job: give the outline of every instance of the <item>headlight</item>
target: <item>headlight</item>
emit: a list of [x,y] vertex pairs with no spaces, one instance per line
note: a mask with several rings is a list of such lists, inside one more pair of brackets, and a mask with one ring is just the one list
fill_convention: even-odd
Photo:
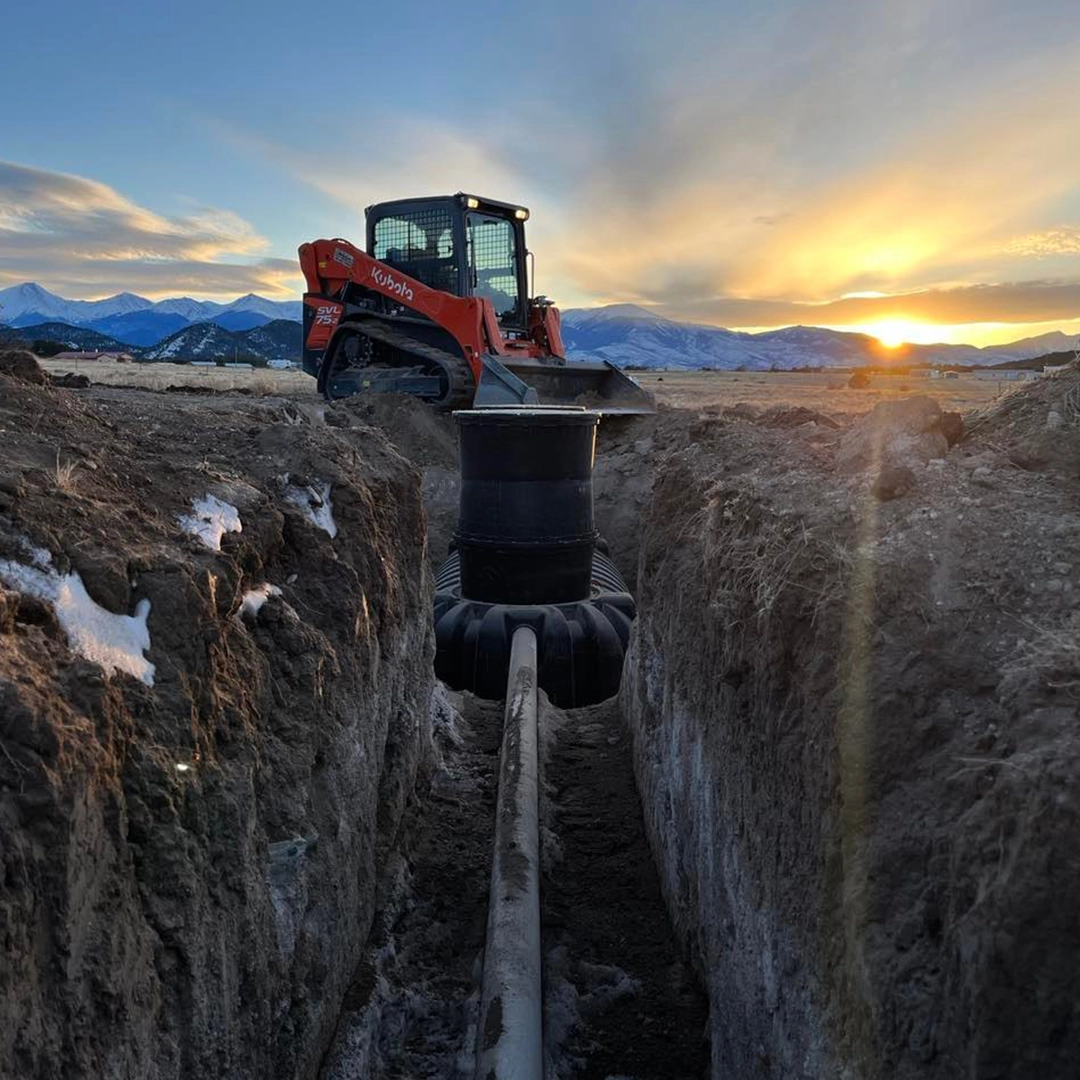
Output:
[[471,197],[467,197],[466,202],[467,207],[471,209],[478,209],[480,204],[478,199]]
[[519,220],[524,221],[529,218],[529,210],[522,208],[517,208],[514,213],[515,218]]

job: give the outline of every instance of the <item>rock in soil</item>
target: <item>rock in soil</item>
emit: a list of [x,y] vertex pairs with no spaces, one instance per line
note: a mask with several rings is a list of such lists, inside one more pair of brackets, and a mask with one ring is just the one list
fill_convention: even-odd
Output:
[[911,469],[904,466],[886,466],[879,474],[872,487],[873,494],[878,498],[884,501],[894,499],[907,494],[915,485],[915,476]]

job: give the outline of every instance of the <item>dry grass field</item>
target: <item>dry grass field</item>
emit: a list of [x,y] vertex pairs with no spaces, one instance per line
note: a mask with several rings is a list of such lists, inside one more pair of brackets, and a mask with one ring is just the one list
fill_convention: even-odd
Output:
[[877,376],[866,389],[849,389],[847,372],[818,373],[773,372],[633,372],[635,379],[661,402],[683,408],[750,403],[766,407],[776,405],[799,405],[825,413],[863,413],[881,401],[925,393],[939,401],[943,408],[962,411],[982,407],[1010,390],[1027,384],[1023,382],[1001,382],[961,376],[955,379],[932,379],[924,377]]
[[94,383],[159,390],[174,386],[196,387],[214,391],[246,389],[256,394],[279,394],[291,397],[315,396],[315,380],[298,370],[284,371],[257,369],[214,367],[200,367],[162,362],[144,363],[119,363],[111,361],[85,361],[77,363],[44,359],[39,363],[49,374],[58,375],[69,372],[85,375]]
[[[963,377],[948,380],[898,376],[878,376],[863,390],[848,389],[848,373],[803,373],[670,371],[653,373],[635,372],[633,377],[663,404],[686,408],[747,402],[767,407],[773,405],[800,405],[827,413],[862,413],[873,407],[879,400],[927,393],[940,401],[943,407],[964,411],[983,406],[1025,382],[1000,382]],[[78,364],[45,360],[41,364],[53,375],[75,370],[97,383],[159,389],[175,386],[203,387],[211,390],[246,389],[257,395],[276,394],[299,398],[315,396],[315,381],[302,372],[259,369],[206,368],[166,363],[123,363],[89,361]]]

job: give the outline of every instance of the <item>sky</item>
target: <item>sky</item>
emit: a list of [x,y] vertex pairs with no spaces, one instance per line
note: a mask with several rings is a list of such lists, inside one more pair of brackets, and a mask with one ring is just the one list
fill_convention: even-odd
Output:
[[999,342],[1057,329],[1080,333],[1080,17],[1074,0],[728,0],[514,4],[398,2],[325,7],[280,3],[56,3],[45,20],[34,4],[7,5],[0,19],[5,45],[0,74],[0,288],[31,279],[66,297],[93,299],[128,290],[144,295],[229,299],[251,291],[280,300],[300,295],[297,245],[320,236],[363,238],[363,207],[384,199],[464,190],[530,206],[529,243],[536,257],[537,288],[565,308],[629,302],[677,319],[747,329],[807,324],[875,332],[885,340]]

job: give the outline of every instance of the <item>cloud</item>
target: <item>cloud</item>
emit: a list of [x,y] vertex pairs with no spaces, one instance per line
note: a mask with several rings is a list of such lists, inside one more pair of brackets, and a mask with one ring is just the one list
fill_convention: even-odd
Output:
[[1055,255],[1080,254],[1080,227],[1062,227],[1028,234],[1017,238],[1006,244],[1003,250],[1009,254],[1027,257],[1041,257]]
[[254,291],[294,295],[300,276],[295,262],[264,257],[268,244],[247,221],[231,211],[201,206],[184,216],[168,217],[138,205],[107,185],[91,179],[0,161],[0,284],[37,280],[69,296],[93,296],[125,289],[158,295],[182,292],[210,295]]
[[[551,238],[559,271],[584,297],[677,304],[726,297],[778,297],[807,302],[824,301],[854,291],[910,292],[950,283],[974,284],[1013,276],[1018,249],[1002,252],[1008,238],[1055,203],[1076,196],[1075,148],[1080,138],[1080,95],[1066,67],[1061,75],[1013,101],[1014,88],[929,118],[917,129],[886,137],[871,131],[872,152],[861,147],[855,131],[849,148],[838,147],[830,160],[803,168],[798,161],[806,146],[769,115],[760,116],[763,132],[747,137],[739,124],[693,123],[699,145],[659,155],[654,167],[648,164],[652,130],[642,130],[636,162],[626,155],[617,173],[599,173],[581,191],[564,228]],[[621,175],[651,169],[664,176],[663,190],[642,192],[628,188]],[[1059,255],[1073,250],[1060,232],[1042,243]],[[777,204],[790,208],[784,216],[776,215]]]
[[669,302],[656,308],[669,317],[730,326],[773,326],[799,324],[824,325],[858,325],[896,319],[949,325],[983,323],[1037,323],[1071,321],[1080,317],[1080,282],[1031,282],[992,284],[925,290],[893,295],[848,297],[823,303],[811,303],[782,300],[722,297],[689,303]]

